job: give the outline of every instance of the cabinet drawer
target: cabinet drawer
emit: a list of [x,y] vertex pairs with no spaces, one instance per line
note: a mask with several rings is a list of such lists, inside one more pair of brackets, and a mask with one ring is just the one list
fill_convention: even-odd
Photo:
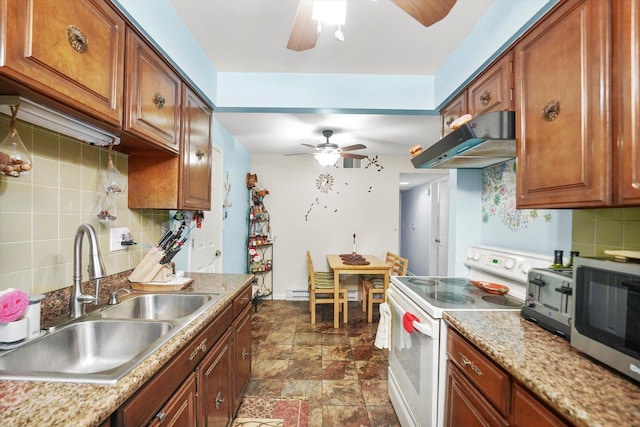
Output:
[[514,424],[519,427],[555,427],[568,426],[564,422],[548,409],[533,396],[518,384],[514,384]]
[[123,99],[125,24],[123,19],[102,0],[66,0],[62,6],[60,0],[14,0],[1,2],[0,11],[4,25],[0,24],[0,73],[33,89],[38,92],[113,125],[120,126],[122,121]]
[[154,142],[162,148],[166,148],[176,153],[179,151],[180,124],[181,112],[181,81],[178,76],[155,51],[130,29],[127,33],[127,65],[125,125],[125,129],[131,133]]
[[233,305],[233,309],[234,317],[238,317],[246,307],[250,305],[252,296],[252,289],[253,288],[249,287],[238,296],[234,300]]
[[447,345],[447,352],[450,360],[459,367],[466,376],[506,418],[509,414],[511,386],[509,375],[497,366],[472,345],[454,331],[450,330]]
[[231,305],[224,310],[202,331],[172,359],[116,412],[117,426],[137,426],[146,425],[158,412],[200,362],[208,351],[230,327],[234,318]]

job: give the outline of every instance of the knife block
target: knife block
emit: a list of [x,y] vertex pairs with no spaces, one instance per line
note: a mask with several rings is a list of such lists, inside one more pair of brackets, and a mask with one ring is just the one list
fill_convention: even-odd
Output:
[[173,273],[170,264],[159,264],[165,254],[165,251],[157,247],[153,247],[142,260],[138,266],[132,272],[128,279],[131,282],[139,283],[156,282],[167,282],[173,278]]

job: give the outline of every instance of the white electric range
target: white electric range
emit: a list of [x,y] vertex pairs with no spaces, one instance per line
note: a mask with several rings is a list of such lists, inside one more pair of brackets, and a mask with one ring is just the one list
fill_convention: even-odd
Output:
[[[487,246],[473,246],[468,249],[464,263],[469,269],[466,277],[402,276],[392,276],[387,294],[387,300],[391,313],[391,334],[389,354],[389,395],[402,427],[420,426],[425,427],[444,426],[444,397],[446,382],[446,325],[441,321],[444,311],[485,311],[503,310],[520,311],[525,297],[528,271],[533,268],[547,268],[552,262],[554,257]],[[488,282],[509,288],[509,293],[502,295],[491,294],[474,285],[471,281]]]

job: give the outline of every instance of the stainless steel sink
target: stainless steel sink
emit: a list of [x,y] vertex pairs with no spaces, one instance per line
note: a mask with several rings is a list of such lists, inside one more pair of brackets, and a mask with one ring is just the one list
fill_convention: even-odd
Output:
[[0,353],[0,380],[19,380],[109,384],[116,382],[160,348],[194,319],[218,301],[220,294],[163,294],[159,293],[151,294],[132,293],[117,305],[100,308],[77,319],[68,319],[60,326],[55,327],[42,337],[26,343],[15,349]]
[[31,379],[58,381],[72,377],[80,382],[114,382],[131,369],[145,357],[156,342],[171,331],[173,325],[168,322],[156,322],[88,320],[67,325],[52,333],[24,345],[0,357],[0,379]]
[[165,320],[173,320],[182,318],[190,315],[213,299],[213,296],[206,294],[145,294],[132,297],[114,306],[108,308],[101,312],[101,318],[122,319]]

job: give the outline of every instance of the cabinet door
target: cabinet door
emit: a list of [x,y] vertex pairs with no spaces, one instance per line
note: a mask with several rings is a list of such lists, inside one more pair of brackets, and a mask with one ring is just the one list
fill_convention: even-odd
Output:
[[475,117],[484,113],[494,111],[504,111],[513,110],[513,53],[509,52],[493,65],[483,72],[475,82],[468,88],[469,106],[470,114]]
[[0,9],[4,26],[0,24],[0,40],[0,73],[24,84],[39,92],[80,110],[108,123],[120,126],[122,121],[122,99],[123,95],[125,24],[118,14],[103,1],[95,0],[66,0],[63,5],[57,0],[21,0],[1,2]]
[[199,383],[199,408],[200,412],[198,426],[225,427],[230,423],[232,418],[231,407],[233,398],[231,381],[232,377],[231,329],[229,329],[202,361],[198,369]]
[[150,423],[150,426],[157,427],[196,427],[196,388],[195,373],[192,373],[187,379]]
[[181,79],[151,47],[131,30],[127,30],[127,72],[125,130],[151,141],[175,153],[179,152],[181,94]]
[[456,367],[450,360],[447,364],[447,383],[445,409],[445,425],[451,427],[463,426],[467,427],[508,426],[508,423],[475,388]]
[[557,417],[535,398],[519,385],[516,384],[514,388],[514,418],[513,425],[517,427],[558,427],[567,426],[567,424]]
[[453,99],[440,111],[441,117],[441,135],[444,136],[451,132],[450,125],[451,123],[463,115],[468,113],[467,91],[465,90]]
[[569,0],[563,3],[515,46],[515,89],[517,120],[517,204],[519,208],[534,207],[574,207],[605,206],[611,203],[611,147],[609,86],[610,74],[611,16],[610,1]]
[[614,0],[613,78],[614,126],[614,136],[615,140],[614,151],[614,189],[615,205],[640,205],[640,49],[640,4],[636,1]]
[[235,370],[236,374],[235,379],[235,389],[233,411],[235,415],[240,405],[245,389],[249,382],[251,373],[251,305],[248,304],[242,314],[236,320],[234,324],[234,329],[235,333],[234,340],[235,364],[236,362]]
[[194,93],[185,85],[183,93],[183,145],[181,151],[181,165],[180,172],[181,182],[180,209],[187,209],[210,210],[211,206],[211,119],[212,113],[210,108]]

